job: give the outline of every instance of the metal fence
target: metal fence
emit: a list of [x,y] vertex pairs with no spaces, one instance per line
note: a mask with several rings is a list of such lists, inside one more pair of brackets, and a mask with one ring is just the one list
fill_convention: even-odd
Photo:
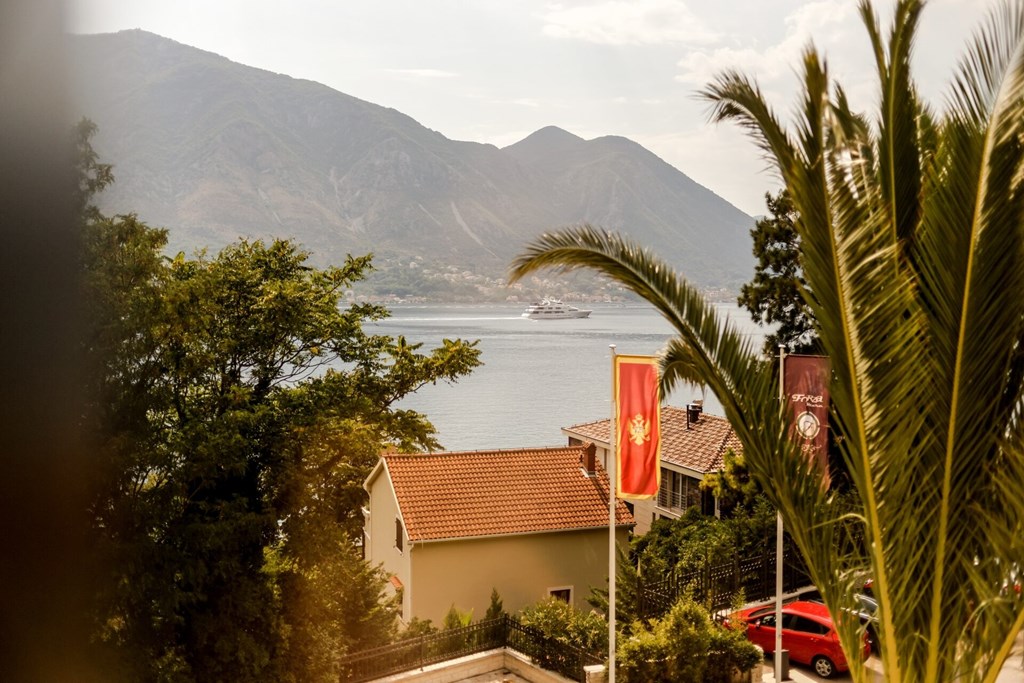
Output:
[[601,664],[604,660],[599,656],[549,638],[537,629],[523,625],[507,614],[498,618],[477,623],[466,627],[447,630],[356,653],[346,658],[341,681],[349,683],[360,683],[393,674],[422,668],[429,665],[497,648],[510,648],[531,658],[537,665],[582,683],[585,679],[584,667],[593,664]]
[[[731,561],[688,573],[675,573],[658,581],[645,581],[641,579],[638,588],[638,611],[642,618],[649,618],[661,615],[668,611],[681,595],[688,593],[697,602],[705,605],[712,611],[726,610],[732,606],[742,592],[743,600],[750,602],[773,598],[775,594],[776,554],[772,551],[744,558],[735,558]],[[783,592],[790,592],[809,585],[810,581],[802,556],[795,549],[786,547],[783,557]]]

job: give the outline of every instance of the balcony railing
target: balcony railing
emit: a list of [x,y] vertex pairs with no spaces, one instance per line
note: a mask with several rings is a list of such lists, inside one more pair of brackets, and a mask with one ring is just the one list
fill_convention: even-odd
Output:
[[577,681],[585,681],[584,666],[603,663],[602,657],[576,648],[548,637],[537,629],[523,625],[507,614],[497,618],[461,628],[451,629],[377,648],[351,654],[346,660],[341,680],[350,683],[360,683],[393,674],[422,668],[428,665],[497,648],[509,648],[528,656],[537,665]]
[[699,496],[692,495],[688,496],[683,492],[677,492],[663,488],[659,490],[658,499],[658,506],[667,509],[682,512],[693,506],[701,504]]

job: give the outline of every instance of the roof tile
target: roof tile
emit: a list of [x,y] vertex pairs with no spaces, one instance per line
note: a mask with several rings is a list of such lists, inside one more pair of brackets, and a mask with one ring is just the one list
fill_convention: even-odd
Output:
[[[742,446],[734,431],[726,418],[703,413],[697,421],[688,423],[685,408],[666,406],[661,409],[661,460],[703,473],[719,471],[724,465],[724,455],[730,448],[738,454],[742,454]],[[581,438],[608,445],[610,441],[610,419],[566,427],[564,431]]]
[[[389,454],[382,457],[394,488],[410,542],[592,528],[608,525],[608,476],[600,466],[595,477],[587,477],[582,468],[583,446],[515,450],[450,452],[407,455]],[[635,523],[624,503],[617,501],[616,520],[619,525]]]

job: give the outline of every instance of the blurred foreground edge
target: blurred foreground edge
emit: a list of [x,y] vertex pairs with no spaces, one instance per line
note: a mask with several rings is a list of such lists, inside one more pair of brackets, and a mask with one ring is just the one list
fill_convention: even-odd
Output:
[[71,126],[78,116],[67,103],[67,75],[63,54],[64,6],[55,0],[5,0],[0,6],[0,220],[4,242],[0,248],[0,335],[2,447],[0,456],[0,516],[3,532],[0,568],[1,681],[99,681],[98,671],[88,659],[90,555],[86,545],[86,484],[89,474],[87,455],[75,427],[81,414],[81,336],[76,223],[72,214],[73,179],[69,143]]

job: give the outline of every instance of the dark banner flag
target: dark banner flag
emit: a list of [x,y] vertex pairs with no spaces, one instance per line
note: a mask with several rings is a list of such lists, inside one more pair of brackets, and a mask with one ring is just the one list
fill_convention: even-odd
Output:
[[829,471],[827,441],[830,369],[829,359],[825,356],[787,355],[784,358],[784,393],[793,413],[794,437],[800,442],[802,451],[819,462],[827,479]]
[[650,499],[657,495],[660,482],[660,397],[657,356],[642,356],[615,355],[614,398],[616,404],[617,426],[616,433],[617,469],[616,493],[619,498],[634,499]]

